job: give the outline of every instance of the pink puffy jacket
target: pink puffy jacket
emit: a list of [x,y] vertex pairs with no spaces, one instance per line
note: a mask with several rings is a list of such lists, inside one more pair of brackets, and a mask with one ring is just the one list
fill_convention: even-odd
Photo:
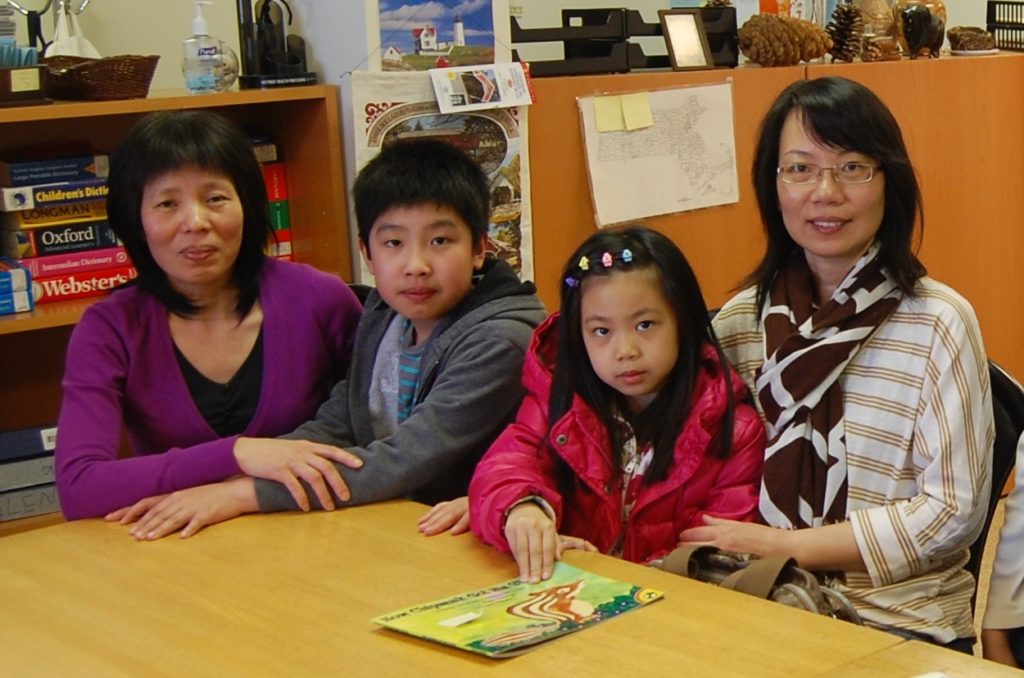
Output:
[[[557,514],[559,533],[587,539],[603,553],[611,551],[623,530],[621,472],[610,447],[606,428],[593,411],[577,396],[570,411],[549,430],[547,414],[557,331],[557,313],[536,329],[523,367],[523,382],[527,392],[514,423],[505,429],[478,464],[469,489],[472,529],[480,539],[506,552],[509,548],[503,531],[506,511],[518,500],[532,495],[544,498]],[[639,563],[663,555],[677,545],[680,531],[701,524],[702,514],[748,521],[756,516],[765,442],[764,430],[753,407],[746,402],[748,393],[740,377],[730,370],[735,406],[732,455],[723,461],[707,452],[717,433],[726,409],[726,382],[721,374],[714,349],[708,345],[695,387],[693,407],[675,445],[675,460],[665,480],[641,488],[624,534],[623,558]],[[561,497],[555,479],[555,452],[567,462],[579,479],[573,497]]]

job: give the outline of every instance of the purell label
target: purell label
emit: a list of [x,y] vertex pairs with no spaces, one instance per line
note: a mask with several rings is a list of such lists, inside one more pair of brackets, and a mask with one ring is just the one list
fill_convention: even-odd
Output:
[[202,47],[198,48],[197,53],[198,57],[210,56],[214,56],[214,57],[219,55],[220,49],[218,46],[210,46],[208,47]]

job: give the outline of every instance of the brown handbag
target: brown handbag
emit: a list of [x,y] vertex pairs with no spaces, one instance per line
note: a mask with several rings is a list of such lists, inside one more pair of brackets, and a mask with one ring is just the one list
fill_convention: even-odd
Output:
[[724,551],[712,546],[684,545],[675,549],[663,559],[660,566],[663,570],[797,608],[862,625],[863,621],[848,599],[840,592],[822,583],[809,571],[799,567],[795,559],[782,557],[760,558],[754,555]]

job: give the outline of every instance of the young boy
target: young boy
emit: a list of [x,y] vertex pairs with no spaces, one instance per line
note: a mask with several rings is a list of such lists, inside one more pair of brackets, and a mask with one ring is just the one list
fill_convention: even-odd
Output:
[[[519,374],[532,330],[546,316],[532,283],[521,283],[508,263],[484,255],[489,218],[488,180],[476,164],[455,148],[438,140],[400,142],[385,149],[359,173],[353,191],[360,249],[378,287],[367,299],[357,333],[351,370],[312,420],[287,436],[344,447],[363,460],[364,468],[344,475],[354,505],[405,496],[429,503],[465,494],[476,461],[514,415],[522,395]],[[257,479],[255,488],[262,512],[299,508],[281,483]]]
[[[353,190],[360,249],[378,285],[368,296],[356,334],[350,371],[312,419],[282,439],[239,438],[233,449],[243,476],[218,484],[151,498],[115,516],[124,524],[137,521],[130,532],[139,539],[154,539],[179,529],[188,537],[203,526],[256,510],[264,512],[361,504],[407,496],[428,503],[465,495],[476,461],[514,416],[522,396],[520,377],[524,354],[534,329],[546,315],[531,283],[522,283],[507,263],[485,255],[489,217],[489,187],[483,171],[462,152],[440,141],[416,140],[389,145],[359,173]],[[201,511],[191,497],[205,491]]]

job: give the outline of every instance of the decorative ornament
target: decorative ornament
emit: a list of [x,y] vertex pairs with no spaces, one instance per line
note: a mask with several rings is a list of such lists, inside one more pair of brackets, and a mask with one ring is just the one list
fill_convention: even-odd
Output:
[[927,56],[937,59],[945,36],[946,8],[942,0],[896,0],[892,8],[897,34],[901,47],[912,60],[920,56]]
[[853,4],[861,13],[864,25],[864,32],[866,36],[893,36],[895,31],[892,11],[887,0],[853,0]]
[[602,265],[606,268],[610,268],[613,264],[613,258],[610,252],[605,252],[602,257],[601,260]]
[[621,252],[621,258],[624,263],[631,263],[633,259],[633,255],[631,251],[627,248]]
[[575,288],[579,286],[580,282],[578,279],[572,276],[567,276],[564,281],[567,286],[571,288]]
[[726,7],[733,7],[731,0],[707,0],[704,6],[709,8]]
[[959,51],[988,51],[996,48],[995,38],[991,33],[981,27],[971,27],[957,26],[948,30],[947,35],[952,50]]
[[750,60],[763,66],[788,66],[823,57],[832,47],[832,39],[824,29],[808,21],[785,16],[758,14],[747,20],[739,30],[739,46],[744,55]]
[[833,41],[833,45],[830,51],[833,61],[853,62],[861,53],[864,28],[862,12],[848,2],[837,6],[830,21],[826,27],[826,31]]
[[586,256],[582,256],[578,263],[578,267],[583,271],[589,270],[589,260]]

